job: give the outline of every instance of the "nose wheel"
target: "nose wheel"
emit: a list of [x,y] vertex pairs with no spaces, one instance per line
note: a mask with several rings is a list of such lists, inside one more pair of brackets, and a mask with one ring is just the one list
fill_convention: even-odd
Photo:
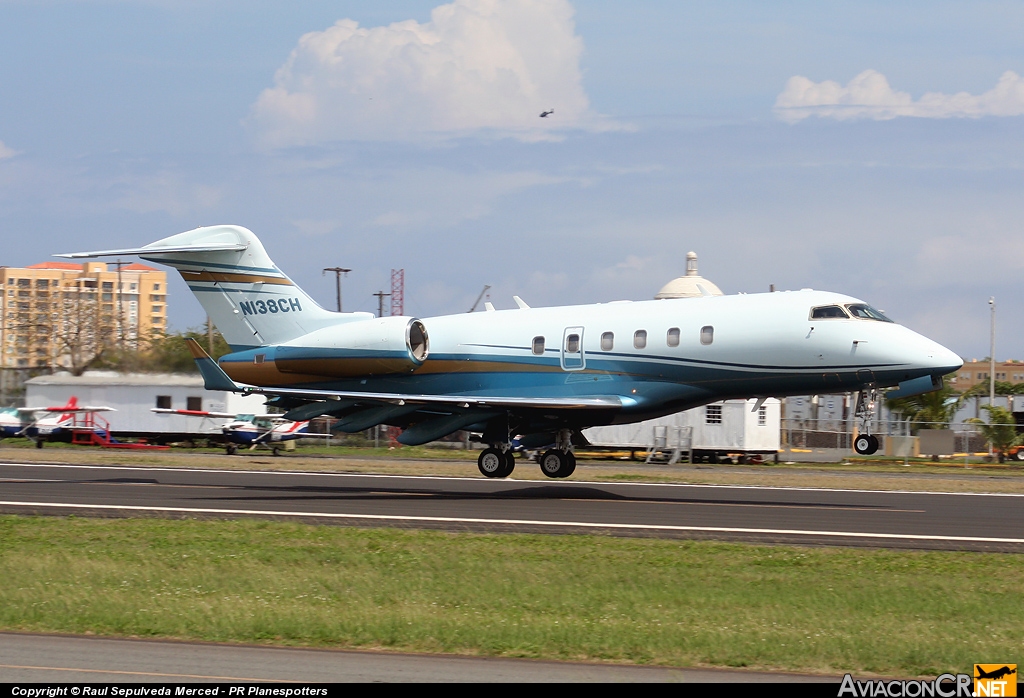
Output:
[[871,455],[877,452],[879,445],[878,437],[870,434],[871,422],[874,418],[877,390],[873,388],[859,391],[856,402],[855,415],[860,427],[860,433],[854,442],[854,450],[861,455]]
[[879,443],[878,438],[872,435],[862,434],[857,437],[854,443],[854,450],[861,455],[870,455],[876,453],[879,447]]

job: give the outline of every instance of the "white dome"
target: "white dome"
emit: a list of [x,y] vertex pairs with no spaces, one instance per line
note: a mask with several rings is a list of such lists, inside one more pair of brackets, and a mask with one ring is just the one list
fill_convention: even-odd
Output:
[[654,299],[663,299],[697,297],[709,295],[716,296],[724,295],[722,291],[713,283],[698,274],[697,265],[697,256],[695,252],[691,251],[686,254],[686,274],[671,281],[664,285]]

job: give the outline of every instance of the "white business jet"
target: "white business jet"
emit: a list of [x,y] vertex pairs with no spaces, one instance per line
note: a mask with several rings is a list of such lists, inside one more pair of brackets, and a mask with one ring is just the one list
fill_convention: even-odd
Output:
[[285,418],[300,421],[326,414],[340,419],[335,428],[352,434],[382,423],[403,428],[399,442],[415,446],[463,429],[476,432],[489,447],[478,457],[479,470],[487,477],[507,477],[516,464],[509,445],[516,434],[525,448],[555,444],[541,456],[541,472],[552,478],[568,477],[576,467],[572,445],[586,445],[579,432],[586,427],[640,421],[725,399],[856,392],[862,434],[855,445],[859,453],[874,453],[879,443],[869,430],[878,388],[897,386],[901,397],[941,388],[943,375],[959,369],[963,360],[946,348],[894,322],[861,300],[837,293],[814,290],[541,308],[531,308],[517,297],[517,309],[424,318],[376,317],[368,313],[339,313],[322,308],[275,266],[256,235],[241,226],[223,225],[194,229],[138,248],[57,255],[72,258],[133,255],[177,269],[233,350],[215,363],[193,339],[188,342],[208,388],[269,395],[268,405],[286,408]]

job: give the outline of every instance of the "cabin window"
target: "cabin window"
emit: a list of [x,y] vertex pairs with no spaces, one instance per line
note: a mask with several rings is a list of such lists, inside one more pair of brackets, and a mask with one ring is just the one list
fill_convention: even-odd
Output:
[[670,347],[678,347],[680,342],[680,328],[670,328],[667,332],[667,345]]
[[886,316],[880,311],[866,304],[851,304],[846,306],[852,315],[856,318],[874,320],[886,322],[894,322]]
[[156,398],[156,407],[162,409],[171,409],[172,405],[172,401],[171,396],[167,395],[157,395]]
[[714,330],[713,326],[705,326],[701,328],[700,335],[700,340],[701,344],[706,345],[711,345],[714,339]]
[[532,344],[532,350],[533,354],[538,355],[543,355],[545,348],[545,338],[542,336],[538,336],[533,339]]
[[705,408],[705,418],[706,424],[722,424],[722,405],[707,405]]
[[574,333],[566,336],[565,352],[572,354],[580,353],[580,336]]
[[634,335],[634,340],[633,344],[636,349],[645,349],[647,342],[647,334],[646,330],[637,330]]
[[846,313],[839,305],[829,305],[820,307],[812,308],[810,315],[810,319],[844,319],[848,318]]
[[192,411],[202,411],[202,396],[190,396],[186,398],[187,406],[186,404],[186,409]]
[[614,333],[610,332],[606,332],[601,335],[601,349],[604,351],[611,351],[614,346]]
[[254,364],[263,364],[265,361],[265,354],[260,353],[254,355]]

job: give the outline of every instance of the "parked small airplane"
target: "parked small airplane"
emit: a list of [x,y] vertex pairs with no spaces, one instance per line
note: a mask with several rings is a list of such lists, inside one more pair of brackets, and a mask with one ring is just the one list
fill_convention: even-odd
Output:
[[100,412],[116,411],[110,406],[78,406],[77,396],[71,396],[65,406],[15,408],[25,418],[22,423],[22,428],[17,434],[34,440],[38,449],[42,448],[45,441],[72,441],[74,431],[98,431],[104,436],[109,436],[106,429],[101,425],[97,425],[91,417]]
[[18,408],[9,407],[11,408],[0,408],[0,438],[15,437],[20,435],[26,424]]
[[246,414],[226,413],[192,410],[179,410],[164,408],[151,408],[152,412],[164,414],[176,414],[213,419],[230,419],[219,428],[226,439],[226,450],[229,455],[235,454],[239,446],[248,446],[253,449],[260,445],[268,445],[275,456],[279,454],[279,443],[304,438],[330,437],[331,434],[309,432],[309,420],[295,421],[285,419],[279,414]]
[[193,340],[187,340],[208,388],[270,395],[268,405],[286,408],[285,419],[301,421],[325,414],[341,419],[335,427],[350,434],[382,423],[402,427],[401,444],[419,445],[461,430],[477,432],[488,445],[477,461],[482,475],[505,478],[516,465],[509,446],[514,435],[528,448],[554,443],[540,458],[541,472],[552,478],[568,477],[576,467],[572,446],[586,444],[579,432],[586,427],[640,421],[725,399],[759,398],[754,410],[768,397],[856,391],[861,435],[857,452],[874,453],[879,443],[869,430],[878,389],[897,385],[899,397],[928,392],[942,386],[942,376],[959,368],[963,360],[946,348],[894,322],[861,300],[836,293],[810,290],[542,308],[531,308],[517,297],[518,309],[425,318],[380,317],[367,313],[339,313],[323,309],[276,267],[253,232],[235,225],[197,228],[138,248],[57,255],[71,258],[133,255],[177,268],[233,350],[217,363]]

